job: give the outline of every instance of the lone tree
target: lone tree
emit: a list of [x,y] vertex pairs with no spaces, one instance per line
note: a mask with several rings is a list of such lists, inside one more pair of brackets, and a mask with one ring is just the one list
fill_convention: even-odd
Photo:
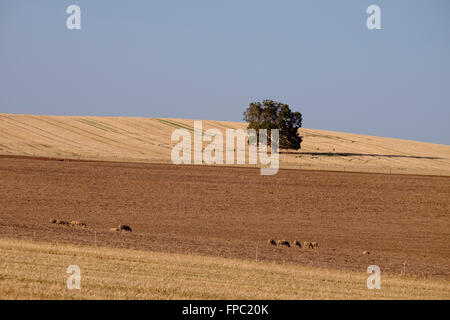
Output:
[[[257,132],[261,129],[279,129],[279,149],[294,149],[296,150],[301,148],[302,137],[298,134],[298,130],[302,125],[302,114],[299,112],[292,112],[288,105],[270,100],[263,100],[262,104],[259,102],[252,102],[244,113],[243,120],[249,123],[247,129],[253,129]],[[268,144],[270,144],[270,138],[268,135],[267,140]]]

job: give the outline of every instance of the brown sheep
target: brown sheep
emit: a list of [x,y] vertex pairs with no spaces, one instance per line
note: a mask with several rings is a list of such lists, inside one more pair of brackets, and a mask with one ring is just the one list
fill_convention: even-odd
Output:
[[284,240],[278,240],[278,241],[277,245],[280,246],[285,246],[290,247],[290,245],[288,241]]
[[312,247],[318,247],[318,242],[311,242]]
[[53,224],[57,224],[56,223],[57,220],[55,219],[51,219],[50,218],[49,223]]
[[118,229],[122,231],[126,231],[131,232],[132,230],[130,226],[121,224],[118,226]]
[[86,223],[81,222],[77,221],[71,221],[70,224],[70,226],[82,228],[86,228],[87,227]]
[[273,245],[276,246],[277,245],[275,241],[276,240],[270,239],[269,238],[268,243],[269,245]]
[[302,246],[300,242],[296,240],[294,241],[294,245],[300,247],[301,249]]
[[304,243],[303,241],[303,247],[307,248],[311,248],[311,249],[315,247],[314,243],[315,244],[317,245],[317,243],[313,242],[309,242],[305,241]]

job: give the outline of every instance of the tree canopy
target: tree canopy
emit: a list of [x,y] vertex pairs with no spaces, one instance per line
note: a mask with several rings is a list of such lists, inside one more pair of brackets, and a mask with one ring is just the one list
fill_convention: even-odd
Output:
[[[248,122],[248,129],[253,129],[257,132],[261,129],[279,129],[279,149],[300,149],[301,147],[302,138],[298,132],[302,125],[302,114],[299,112],[292,112],[287,104],[282,103],[270,100],[263,100],[263,102],[254,102],[250,103],[249,107],[245,110],[243,120]],[[270,143],[270,137],[267,138],[268,144]]]

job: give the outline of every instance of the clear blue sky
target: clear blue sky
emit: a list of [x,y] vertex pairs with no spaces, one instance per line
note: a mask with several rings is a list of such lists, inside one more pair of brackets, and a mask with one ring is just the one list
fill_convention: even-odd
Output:
[[[319,1],[203,0],[178,1],[44,0],[39,1],[0,0],[0,112],[36,114],[165,117],[242,121],[242,113],[250,102],[268,98],[284,102],[304,114],[304,127],[394,137],[446,144],[450,144],[450,0],[399,0],[391,1],[341,0]],[[380,5],[382,30],[367,30],[366,25],[366,8],[372,4]],[[66,25],[66,7],[72,4],[81,6],[81,30],[67,30]]]

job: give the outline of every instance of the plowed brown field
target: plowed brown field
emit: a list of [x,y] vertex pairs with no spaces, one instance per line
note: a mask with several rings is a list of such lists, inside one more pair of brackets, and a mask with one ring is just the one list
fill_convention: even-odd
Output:
[[[399,274],[406,261],[406,274],[450,278],[450,177],[443,177],[291,170],[281,170],[276,176],[260,176],[259,169],[108,162],[61,161],[25,158],[0,157],[0,237],[24,238],[42,241],[94,245],[95,232],[98,246],[105,246],[254,259],[258,246],[258,259],[337,269],[350,269],[364,272],[368,265],[376,264],[385,272]],[[267,246],[269,238],[320,242],[316,249],[283,248]],[[88,226],[87,230],[48,224],[50,218],[85,221]],[[133,233],[110,233],[108,229],[122,223],[132,225]],[[362,255],[363,250],[371,251],[369,255]]]

